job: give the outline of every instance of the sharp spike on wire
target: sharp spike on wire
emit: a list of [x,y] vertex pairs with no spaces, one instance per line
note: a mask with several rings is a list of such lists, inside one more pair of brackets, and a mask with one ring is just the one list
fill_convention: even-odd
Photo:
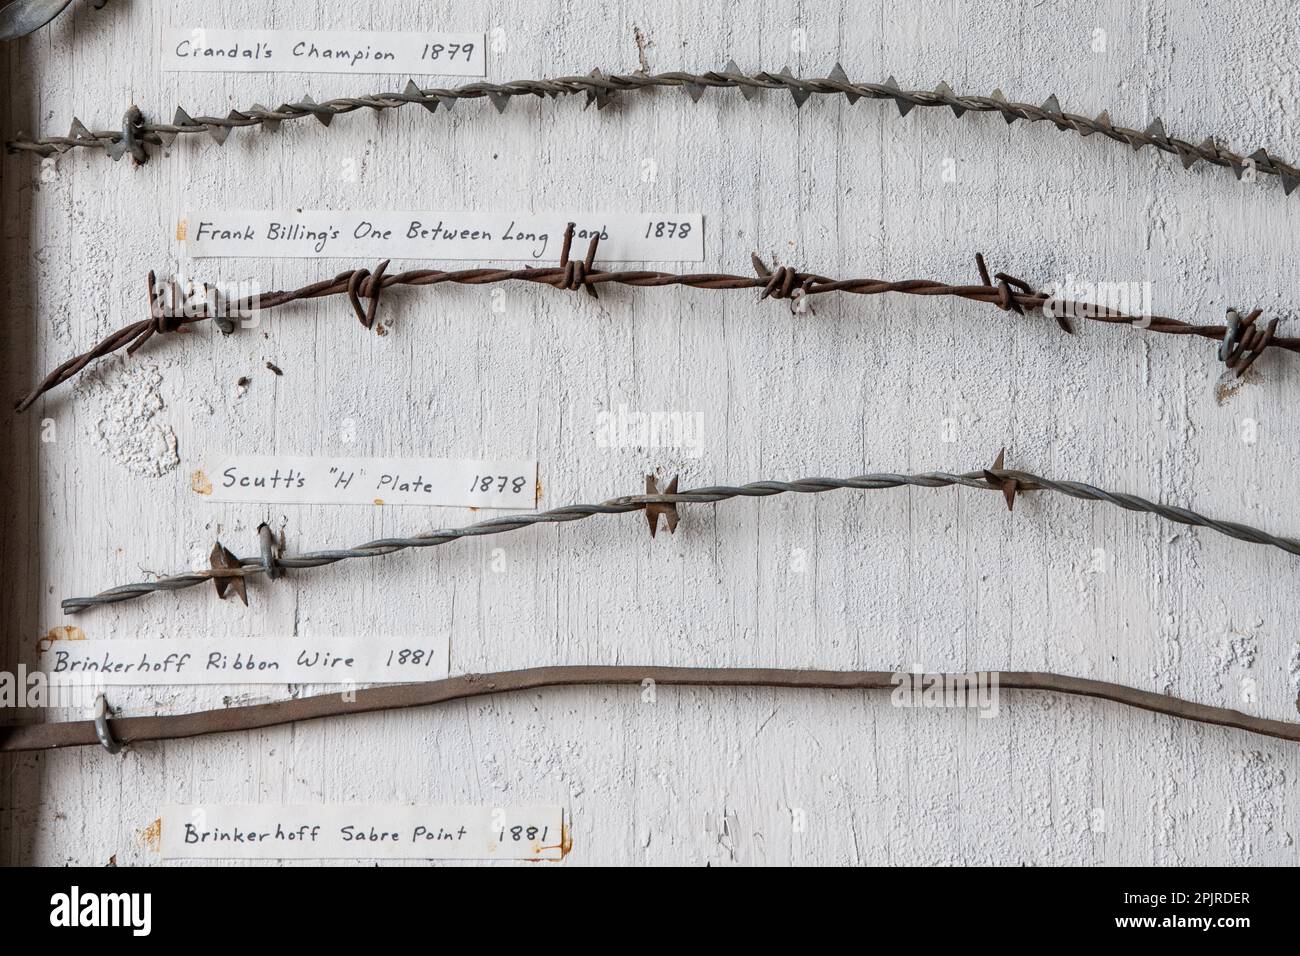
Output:
[[[894,95],[893,97],[900,115],[904,117],[914,108],[915,104],[906,100],[900,95]],[[883,85],[897,93],[901,93],[901,89],[895,77],[891,74]]]
[[95,137],[87,127],[78,118],[74,117],[70,126],[69,137],[79,141],[94,141]]
[[[836,62],[829,74],[828,79],[846,85],[851,85],[849,78],[840,63]],[[845,91],[844,94],[849,104],[852,105],[862,98],[862,94],[853,92]]]
[[1007,99],[999,87],[993,91],[989,98],[1001,104],[998,108],[1008,126],[1012,124],[1020,117],[1009,109]]
[[1168,138],[1165,128],[1161,119],[1157,116],[1148,126],[1144,132],[1146,136],[1159,142],[1165,142]]
[[[954,92],[945,81],[940,81],[933,92],[947,100],[955,98]],[[949,102],[948,104],[955,117],[960,118],[969,110],[953,102]]]
[[[746,74],[740,68],[733,59],[730,59],[724,68],[724,74],[735,78],[745,78]],[[759,88],[748,84],[740,84],[739,88],[741,95],[748,101],[753,101],[761,92]]]
[[[786,85],[797,108],[801,108],[810,96],[812,95],[810,91],[804,90],[792,85]],[[789,80],[793,80],[796,78],[787,64],[778,75]]]
[[273,112],[259,103],[254,103],[251,112],[260,119],[261,125],[267,132],[274,133],[279,131],[282,121],[272,116],[266,115]]
[[[598,111],[603,109],[610,103],[613,96],[613,92],[602,87],[593,87],[586,90],[586,101],[583,109],[590,107],[594,102]],[[598,80],[605,79],[601,69],[597,68],[592,70],[589,76]]]
[[499,114],[504,113],[506,109],[510,104],[511,98],[508,94],[501,92],[489,91],[488,98]]
[[1063,111],[1056,95],[1052,93],[1042,104],[1041,109],[1045,112],[1055,114],[1061,114]]
[[313,109],[318,105],[314,99],[309,94],[305,94],[298,103],[309,112],[323,125],[327,127],[331,124],[334,117],[334,114],[328,110],[320,109]]
[[984,470],[983,474],[990,483],[1001,490],[1008,506],[1008,511],[1012,511],[1014,507],[1014,502],[1019,489],[1019,480],[1007,478],[997,473],[1004,471],[1005,454],[1006,450],[1005,445],[996,457],[991,469]]
[[408,82],[403,91],[408,97],[419,97],[416,102],[431,114],[436,113],[439,104],[436,99],[431,101],[423,98],[425,93],[413,79],[408,79]]

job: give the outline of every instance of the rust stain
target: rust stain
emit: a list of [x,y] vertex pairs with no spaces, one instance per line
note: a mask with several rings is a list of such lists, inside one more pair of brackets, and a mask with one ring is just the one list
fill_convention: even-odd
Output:
[[78,641],[85,641],[87,637],[83,629],[74,625],[62,625],[51,628],[37,643],[38,653],[47,650],[50,643],[61,640]]
[[186,240],[187,236],[187,219],[179,219],[176,230],[176,240],[182,242]]
[[211,482],[202,469],[198,469],[193,472],[191,476],[191,487],[194,492],[203,495],[211,495],[213,491],[213,487]]
[[1217,384],[1215,392],[1216,401],[1219,406],[1225,405],[1230,399],[1234,397],[1244,384],[1244,380],[1240,378],[1236,378],[1229,380],[1222,380]]
[[155,852],[160,852],[161,844],[162,820],[158,818],[146,827],[137,832],[137,839],[149,849]]
[[384,500],[381,498],[376,498],[372,500],[374,505],[381,506],[385,504]]
[[541,857],[528,858],[528,862],[557,862],[564,859],[571,851],[573,846],[572,835],[569,830],[567,816],[562,821],[560,843],[555,845],[542,845],[535,843],[532,848],[534,852],[539,853],[549,850],[556,849],[560,850],[559,860]]
[[535,505],[540,501],[543,495],[543,487],[540,479],[537,479],[535,483]]

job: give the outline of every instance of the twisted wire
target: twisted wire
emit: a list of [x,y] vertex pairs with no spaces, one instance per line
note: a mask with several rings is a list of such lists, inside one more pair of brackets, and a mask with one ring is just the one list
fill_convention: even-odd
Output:
[[139,113],[128,111],[121,130],[90,131],[75,117],[68,135],[29,140],[21,137],[7,143],[8,151],[51,156],[79,148],[100,149],[116,160],[129,151],[137,164],[147,161],[146,145],[169,147],[178,137],[205,134],[222,146],[233,129],[257,128],[276,131],[282,124],[312,116],[327,128],[335,117],[363,109],[380,112],[416,103],[432,113],[440,107],[449,109],[460,100],[487,99],[502,112],[515,97],[553,97],[585,95],[586,104],[604,108],[619,93],[665,88],[683,89],[697,104],[708,89],[737,88],[748,100],[765,90],[786,90],[799,108],[812,96],[844,95],[851,105],[860,99],[893,100],[903,117],[916,108],[948,107],[958,119],[966,114],[999,113],[1005,121],[1049,122],[1062,131],[1073,131],[1084,137],[1096,134],[1139,150],[1147,146],[1178,157],[1186,170],[1199,161],[1232,170],[1240,181],[1249,171],[1280,177],[1286,196],[1300,184],[1300,170],[1259,148],[1248,157],[1219,146],[1212,136],[1197,144],[1168,135],[1159,117],[1142,130],[1112,124],[1106,110],[1094,118],[1063,111],[1055,94],[1039,105],[1010,101],[997,89],[989,96],[958,95],[943,81],[933,91],[901,89],[893,75],[883,83],[852,82],[838,62],[825,78],[797,78],[790,71],[745,73],[731,60],[722,71],[606,74],[595,68],[589,75],[496,82],[476,82],[452,88],[422,88],[410,79],[403,91],[332,99],[317,103],[310,95],[272,110],[257,103],[245,110],[232,110],[225,116],[193,116],[178,106],[173,123],[147,123]]
[[702,290],[762,290],[760,298],[802,299],[834,292],[868,296],[892,293],[933,297],[953,297],[985,303],[1022,315],[1032,311],[1051,315],[1066,332],[1073,331],[1066,317],[1079,317],[1096,322],[1127,325],[1163,334],[1188,335],[1221,340],[1219,357],[1239,378],[1270,348],[1300,352],[1300,338],[1275,335],[1276,317],[1263,332],[1254,325],[1262,310],[1253,310],[1245,319],[1230,309],[1227,324],[1195,324],[1165,316],[1134,316],[1106,306],[1055,298],[1002,271],[991,277],[981,254],[975,254],[981,284],[956,285],[928,279],[887,280],[872,278],[835,279],[782,266],[772,272],[756,254],[752,256],[753,276],[718,273],[672,273],[656,271],[595,271],[594,261],[600,237],[592,237],[583,261],[569,258],[575,225],[571,222],[566,228],[559,266],[544,268],[477,268],[458,270],[420,269],[389,275],[387,259],[373,271],[359,268],[295,289],[221,302],[218,288],[202,285],[202,301],[213,306],[190,314],[173,315],[163,308],[153,271],[147,276],[150,316],[111,333],[91,349],[56,366],[15,406],[18,412],[26,411],[40,396],[75,377],[93,361],[123,349],[131,356],[156,334],[181,331],[192,324],[212,318],[227,334],[235,329],[227,316],[274,308],[301,301],[345,294],[355,315],[365,330],[374,329],[381,293],[391,286],[484,285],[505,282],[526,282],[562,291],[583,291],[596,298],[598,286],[611,284],[637,288],[687,287]]
[[[1184,508],[1156,503],[1135,495],[1104,490],[1082,482],[1054,480],[1026,472],[997,467],[961,474],[930,472],[915,474],[876,473],[841,479],[820,477],[789,481],[761,481],[738,486],[710,486],[669,494],[636,495],[611,498],[599,504],[577,504],[541,512],[497,517],[458,528],[375,540],[355,547],[317,551],[279,557],[274,565],[280,569],[306,570],[354,559],[379,557],[405,550],[440,546],[460,539],[512,532],[538,524],[558,524],[598,516],[643,510],[649,505],[714,504],[738,498],[760,498],[787,493],[814,494],[843,489],[877,490],[906,486],[933,488],[957,486],[1008,493],[1008,504],[1018,492],[1045,490],[1084,500],[1105,502],[1129,511],[1151,513],[1172,522],[1211,529],[1223,535],[1254,544],[1268,545],[1300,557],[1300,540],[1275,535],[1245,525],[1210,518]],[[188,572],[151,581],[115,587],[92,596],[64,599],[62,607],[66,614],[137,598],[154,592],[181,590],[208,582],[267,573],[268,567],[261,554],[232,561],[233,566]]]

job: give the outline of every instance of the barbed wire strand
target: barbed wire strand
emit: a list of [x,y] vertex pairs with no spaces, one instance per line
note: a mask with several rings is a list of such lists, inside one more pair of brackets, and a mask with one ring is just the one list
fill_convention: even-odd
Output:
[[[619,514],[642,510],[650,506],[668,506],[673,513],[678,504],[714,504],[738,498],[760,498],[786,493],[813,494],[842,489],[876,490],[906,486],[929,488],[958,486],[1002,492],[1010,508],[1019,492],[1045,490],[1084,500],[1105,502],[1129,511],[1151,513],[1171,522],[1210,529],[1238,540],[1274,547],[1293,555],[1300,555],[1300,540],[1275,535],[1245,525],[1209,518],[1184,508],[1155,503],[1135,495],[1104,490],[1086,483],[1056,480],[1004,467],[1001,453],[991,469],[961,474],[934,472],[915,474],[878,473],[846,478],[810,478],[794,481],[763,481],[737,486],[710,486],[680,492],[616,497],[597,504],[577,504],[541,512],[501,516],[462,527],[402,537],[381,538],[355,547],[317,551],[279,557],[273,566],[290,571],[318,568],[353,559],[381,557],[405,550],[439,546],[463,539],[511,532],[541,524],[559,524],[599,515]],[[130,600],[157,592],[177,591],[212,581],[223,594],[229,579],[264,574],[272,567],[261,556],[242,558],[230,557],[218,566],[112,588],[90,597],[72,597],[61,602],[65,614]],[[669,520],[670,531],[677,522]],[[652,534],[657,520],[651,522]]]
[[903,117],[916,108],[949,108],[958,119],[968,114],[997,113],[1010,125],[1018,121],[1045,122],[1085,137],[1095,134],[1138,150],[1149,146],[1178,158],[1186,170],[1199,161],[1232,170],[1238,180],[1258,173],[1279,177],[1287,196],[1300,184],[1300,170],[1259,148],[1247,157],[1220,146],[1212,135],[1198,145],[1169,135],[1158,116],[1142,130],[1112,124],[1107,110],[1093,117],[1064,111],[1054,93],[1040,105],[1008,101],[999,88],[988,96],[958,95],[943,81],[931,91],[902,89],[892,75],[884,83],[852,82],[838,62],[826,77],[795,78],[788,66],[780,72],[745,73],[731,60],[721,71],[607,74],[596,68],[586,75],[498,82],[476,82],[453,88],[422,88],[410,79],[404,90],[316,102],[309,94],[271,110],[257,103],[245,110],[230,110],[226,116],[192,116],[178,105],[172,123],[147,122],[134,104],[127,112],[121,130],[91,131],[75,117],[68,135],[29,140],[20,137],[6,144],[10,152],[31,152],[48,158],[75,149],[100,149],[115,161],[129,154],[137,165],[150,158],[145,146],[170,147],[178,137],[204,135],[223,146],[232,130],[258,128],[274,132],[284,123],[312,117],[328,128],[335,117],[364,109],[381,112],[417,103],[431,113],[454,106],[460,100],[487,99],[502,113],[515,97],[555,97],[584,95],[588,106],[605,109],[619,94],[661,88],[680,88],[697,104],[709,89],[736,88],[749,100],[766,90],[787,90],[798,109],[813,96],[845,96],[850,106],[860,99],[892,100]]
[[558,267],[513,269],[479,268],[451,271],[427,269],[387,274],[387,259],[374,269],[356,268],[294,290],[223,300],[219,287],[202,284],[188,291],[169,281],[159,289],[155,272],[146,276],[150,316],[113,332],[89,350],[58,365],[15,406],[18,412],[26,411],[45,393],[73,378],[94,361],[123,349],[131,356],[155,335],[188,330],[192,324],[211,319],[230,335],[238,325],[230,316],[243,316],[300,301],[346,295],[358,321],[367,330],[375,329],[381,293],[392,286],[483,285],[505,282],[527,282],[563,291],[581,291],[598,298],[597,286],[612,284],[637,288],[686,287],[703,290],[762,290],[761,297],[802,301],[832,292],[869,296],[890,293],[958,298],[991,304],[1013,313],[1040,312],[1054,318],[1064,331],[1071,334],[1070,318],[1126,325],[1164,334],[1189,335],[1220,340],[1218,358],[1239,378],[1270,348],[1300,352],[1300,338],[1276,336],[1278,317],[1258,326],[1262,310],[1256,309],[1244,316],[1230,308],[1226,324],[1198,325],[1165,316],[1135,316],[1102,305],[1072,301],[1033,289],[1027,282],[1001,271],[991,276],[982,254],[976,253],[979,285],[955,285],[929,279],[887,280],[871,278],[835,279],[785,266],[770,269],[756,253],[751,256],[754,276],[706,273],[679,274],[655,271],[596,271],[594,264],[600,236],[591,237],[584,260],[570,258],[576,224],[567,224]]

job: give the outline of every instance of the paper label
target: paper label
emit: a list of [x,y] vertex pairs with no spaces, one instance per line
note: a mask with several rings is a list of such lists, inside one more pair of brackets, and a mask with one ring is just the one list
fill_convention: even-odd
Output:
[[312,806],[264,805],[176,805],[163,808],[161,820],[161,852],[168,859],[465,859],[560,860],[567,850],[562,807]]
[[219,462],[215,468],[198,470],[191,477],[191,489],[216,501],[296,504],[413,505],[511,509],[535,509],[537,498],[537,466],[535,461],[493,461],[438,459],[341,458],[284,456],[233,456]]
[[339,31],[170,27],[163,30],[162,61],[165,72],[282,72],[484,76],[486,72],[486,47],[483,33]]
[[375,636],[344,638],[263,637],[242,639],[221,638],[42,640],[38,666],[53,686],[332,683],[395,683],[431,681],[448,676],[449,639],[446,633],[406,638]]
[[176,232],[191,257],[344,258],[365,260],[410,259],[557,262],[568,222],[576,223],[572,257],[584,258],[591,236],[600,236],[596,261],[701,261],[704,255],[702,215],[682,213],[554,213],[349,210],[309,210],[255,211],[203,210],[186,213]]

